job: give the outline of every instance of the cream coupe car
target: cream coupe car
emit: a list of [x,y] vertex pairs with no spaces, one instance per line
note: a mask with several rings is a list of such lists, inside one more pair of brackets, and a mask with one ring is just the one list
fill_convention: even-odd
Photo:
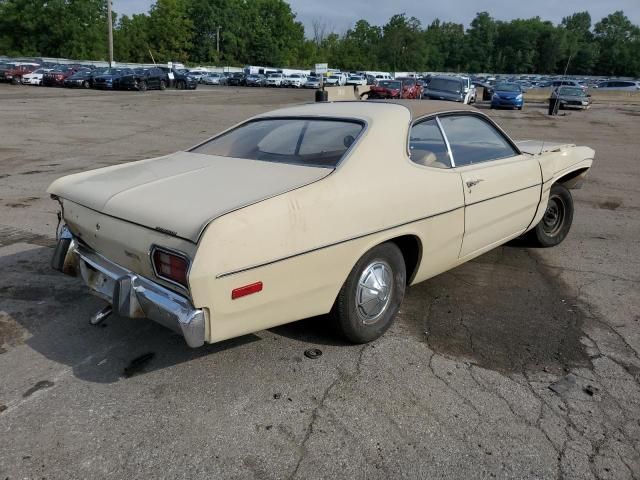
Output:
[[569,189],[579,187],[593,161],[594,151],[586,147],[536,142],[514,142],[489,118],[470,106],[435,101],[359,102],[354,101],[293,106],[253,117],[190,149],[162,157],[103,168],[57,179],[48,190],[61,205],[61,222],[52,267],[70,275],[79,275],[92,291],[110,303],[91,320],[97,322],[113,311],[124,318],[149,318],[182,334],[191,348],[326,313],[348,340],[359,343],[375,340],[391,326],[408,287],[457,266],[524,233],[540,247],[555,246],[565,238],[572,224],[573,204]]

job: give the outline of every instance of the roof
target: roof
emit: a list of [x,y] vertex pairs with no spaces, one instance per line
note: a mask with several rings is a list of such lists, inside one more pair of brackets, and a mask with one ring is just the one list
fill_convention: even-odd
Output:
[[408,109],[412,120],[433,114],[460,111],[478,111],[475,107],[459,103],[433,100],[370,100],[366,101],[343,101],[310,103],[287,107],[259,115],[264,116],[334,116],[366,119],[372,119],[379,115],[384,115],[393,111],[397,112],[400,107]]

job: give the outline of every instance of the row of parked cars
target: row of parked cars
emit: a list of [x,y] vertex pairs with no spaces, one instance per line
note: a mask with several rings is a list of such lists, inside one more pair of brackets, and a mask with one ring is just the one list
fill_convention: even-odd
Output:
[[[264,74],[248,74],[241,72],[225,73],[210,73],[198,72],[197,77],[200,83],[211,85],[244,86],[251,87],[280,87],[303,88],[311,88],[315,89],[320,88],[321,83],[321,79],[319,75],[312,74],[308,75],[301,73],[286,74],[279,72],[275,72]],[[375,78],[369,79],[364,75],[338,73],[325,76],[322,80],[324,85],[329,86],[360,85],[370,85],[375,83]]]
[[136,90],[143,91],[154,89],[163,90],[167,88],[188,89],[197,89],[198,80],[190,74],[188,70],[162,66],[132,68],[120,67],[109,67],[99,68],[76,64],[41,65],[36,63],[22,62],[6,62],[0,65],[0,81],[9,82],[13,84],[35,85],[55,87]]

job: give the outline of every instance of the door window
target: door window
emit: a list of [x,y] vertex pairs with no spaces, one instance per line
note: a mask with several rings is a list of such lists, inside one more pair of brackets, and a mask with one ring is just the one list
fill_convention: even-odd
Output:
[[413,125],[410,132],[410,138],[409,147],[411,160],[420,165],[438,168],[451,168],[451,162],[449,156],[447,147],[439,127],[435,119],[431,119]]
[[476,116],[470,115],[452,115],[452,116],[439,117],[445,134],[449,142],[456,167],[515,156],[517,152],[500,132],[486,121]]

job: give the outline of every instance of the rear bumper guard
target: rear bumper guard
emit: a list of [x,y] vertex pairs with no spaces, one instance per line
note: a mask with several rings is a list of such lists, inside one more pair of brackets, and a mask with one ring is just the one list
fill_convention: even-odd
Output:
[[195,348],[203,345],[205,340],[205,311],[194,308],[190,300],[156,283],[138,275],[114,263],[77,241],[65,226],[63,228],[52,259],[52,267],[70,276],[80,276],[93,293],[110,303],[115,313],[122,317],[131,318],[148,318],[182,335],[189,346]]

